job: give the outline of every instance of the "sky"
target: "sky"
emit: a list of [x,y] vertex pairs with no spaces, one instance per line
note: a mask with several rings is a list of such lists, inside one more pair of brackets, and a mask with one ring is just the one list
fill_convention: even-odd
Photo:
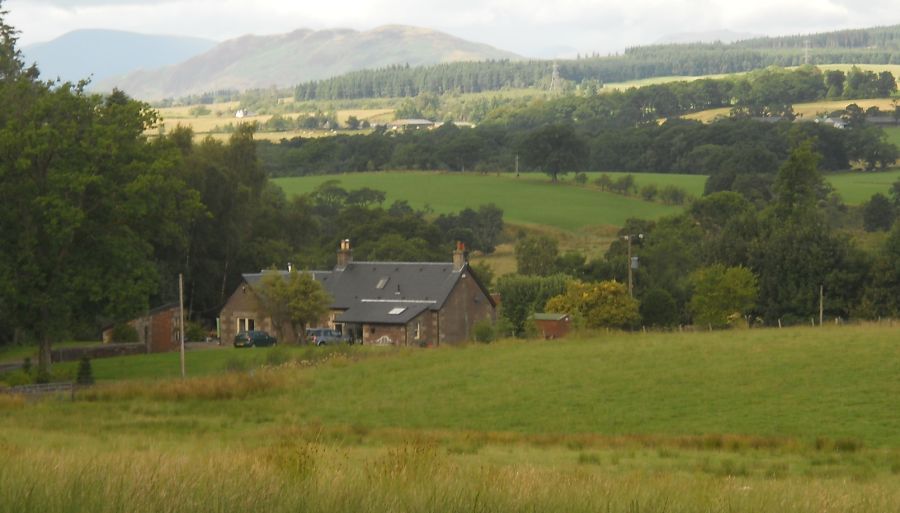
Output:
[[8,12],[7,21],[20,31],[20,46],[50,40],[72,30],[86,28],[115,29],[153,34],[191,35],[220,41],[246,34],[275,34],[299,29],[348,28],[364,30],[387,24],[402,24],[431,28],[528,56],[545,58],[554,54],[594,53],[607,54],[621,51],[627,47],[652,43],[670,34],[724,30],[761,35],[797,34],[900,23],[899,0],[755,0],[751,2],[728,0],[334,0],[330,1],[278,0],[0,0]]

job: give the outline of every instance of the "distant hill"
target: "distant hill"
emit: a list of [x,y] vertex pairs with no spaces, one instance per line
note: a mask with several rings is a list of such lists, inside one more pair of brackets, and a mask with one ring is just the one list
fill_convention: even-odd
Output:
[[150,69],[177,63],[204,52],[216,45],[215,41],[200,38],[154,35],[112,30],[88,29],[69,32],[49,42],[32,44],[21,48],[27,64],[36,62],[43,78],[50,79],[59,78],[72,82],[91,77],[94,84],[109,77],[144,69]]
[[118,87],[138,98],[149,100],[228,89],[242,89],[291,86],[306,81],[323,79],[352,71],[396,65],[416,66],[465,61],[476,61],[498,59],[521,59],[518,55],[483,44],[471,42],[434,30],[406,26],[390,25],[363,32],[347,29],[314,30],[303,29],[285,34],[266,36],[249,35],[223,42],[206,52],[181,63],[155,70],[141,71],[101,81],[97,87],[106,90]]
[[603,83],[622,82],[668,76],[696,76],[738,73],[773,66],[791,67],[807,63],[815,65],[838,64],[900,64],[900,25],[781,37],[759,37],[733,42],[658,44],[627,48],[623,54],[572,59],[455,63],[416,68],[386,68],[353,72],[341,76],[297,84],[294,97],[300,100],[331,100],[355,98],[415,96],[422,93],[442,94],[450,91],[466,93],[515,88],[547,88],[555,66],[560,77],[573,85],[588,81]]

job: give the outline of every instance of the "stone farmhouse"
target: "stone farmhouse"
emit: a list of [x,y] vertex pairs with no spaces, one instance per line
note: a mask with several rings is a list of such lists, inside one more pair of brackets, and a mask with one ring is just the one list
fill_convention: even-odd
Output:
[[[375,345],[436,345],[462,342],[471,339],[473,325],[485,319],[496,320],[496,303],[467,263],[463,245],[458,245],[451,262],[353,262],[349,240],[343,240],[337,255],[337,264],[332,271],[310,271],[314,279],[321,283],[333,300],[328,313],[315,327],[333,328],[361,343]],[[289,271],[265,271],[258,273],[244,274],[242,282],[229,299],[220,314],[219,321],[221,341],[229,343],[239,331],[256,329],[277,333],[270,319],[260,311],[253,289],[260,281],[264,273],[279,272],[286,276]],[[293,339],[295,335],[288,325],[281,329],[282,337]]]

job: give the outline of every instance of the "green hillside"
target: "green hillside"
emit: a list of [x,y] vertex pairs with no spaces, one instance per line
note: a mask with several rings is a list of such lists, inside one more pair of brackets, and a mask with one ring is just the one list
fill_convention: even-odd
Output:
[[[569,182],[553,185],[545,175],[525,174],[517,178],[513,175],[482,175],[461,173],[411,172],[378,172],[276,179],[275,182],[289,194],[308,193],[327,180],[340,180],[342,187],[349,189],[365,187],[386,191],[388,204],[396,200],[406,200],[415,208],[431,207],[435,213],[448,213],[493,202],[504,210],[504,219],[510,223],[528,225],[547,225],[568,230],[576,230],[589,226],[604,225],[621,226],[629,217],[656,218],[678,212],[680,208],[573,185]],[[634,174],[637,184],[655,183],[659,185],[674,184],[696,195],[702,192],[705,177],[688,175]],[[624,173],[609,173],[614,179]],[[590,181],[600,174],[591,173]]]
[[[556,341],[516,341],[433,349],[347,348],[329,353],[319,348],[221,349],[189,353],[188,372],[194,372],[200,360],[230,356],[215,375],[187,380],[158,378],[177,367],[178,354],[113,358],[93,362],[99,375],[115,367],[147,381],[121,381],[60,398],[33,402],[0,394],[0,512],[218,512],[265,511],[360,512],[580,511],[637,512],[816,512],[827,502],[829,511],[891,512],[900,500],[900,416],[895,399],[900,392],[900,341],[895,326],[866,327],[767,329],[706,333],[601,334]],[[255,368],[262,360],[280,367]]]

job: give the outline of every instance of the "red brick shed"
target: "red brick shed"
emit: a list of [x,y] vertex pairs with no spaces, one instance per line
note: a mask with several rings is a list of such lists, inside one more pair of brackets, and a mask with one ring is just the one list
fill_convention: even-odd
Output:
[[561,313],[535,313],[532,317],[536,325],[538,330],[545,339],[552,339],[564,337],[569,331],[571,327],[571,318],[569,314]]

